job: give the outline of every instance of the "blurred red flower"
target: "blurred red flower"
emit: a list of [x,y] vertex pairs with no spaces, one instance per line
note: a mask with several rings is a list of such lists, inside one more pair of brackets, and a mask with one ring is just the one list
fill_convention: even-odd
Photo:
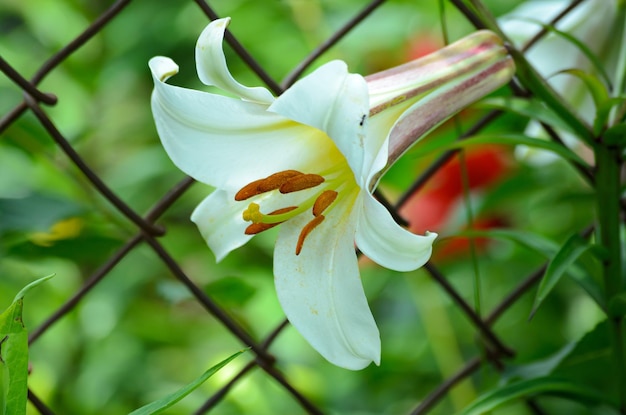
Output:
[[[409,222],[409,228],[412,232],[421,233],[427,230],[445,234],[463,229],[449,229],[451,220],[462,204],[463,192],[463,171],[458,155],[450,160],[432,176],[427,185],[412,195],[400,210],[400,214]],[[467,176],[467,181],[470,192],[484,191],[492,187],[503,179],[510,170],[507,154],[502,147],[490,145],[485,145],[465,151],[465,157]],[[469,243],[468,238],[452,238],[438,244],[434,254],[434,259],[443,259],[468,253]],[[479,216],[474,218],[473,229],[487,229],[505,225],[506,221],[502,217],[489,216],[483,217]],[[483,249],[488,241],[483,238],[474,238],[475,246],[479,249]]]

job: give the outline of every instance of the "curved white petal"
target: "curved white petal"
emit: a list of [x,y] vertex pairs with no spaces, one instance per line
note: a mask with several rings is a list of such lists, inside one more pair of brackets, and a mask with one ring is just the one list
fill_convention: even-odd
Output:
[[248,242],[253,237],[244,233],[245,229],[250,224],[242,220],[242,212],[246,207],[246,205],[235,201],[231,193],[220,190],[216,190],[203,200],[196,208],[191,215],[191,219],[198,227],[202,236],[214,254],[217,262],[221,261],[228,253]]
[[368,174],[373,161],[372,156],[378,152],[378,148],[372,148],[365,138],[367,117],[369,112],[369,100],[366,82],[362,76],[348,73],[346,64],[341,61],[332,61],[317,69],[297,82],[286,91],[269,107],[269,111],[273,111],[295,121],[314,127],[326,133],[346,159],[358,180]]
[[247,87],[239,83],[233,78],[228,69],[223,51],[223,39],[226,28],[230,21],[230,18],[222,18],[211,22],[202,32],[196,44],[196,63],[198,75],[200,79],[204,84],[217,87],[223,90],[231,93],[246,100],[260,103],[269,104],[275,99],[266,88],[260,87]]
[[332,143],[319,131],[286,119],[280,115],[267,111],[264,105],[166,84],[165,80],[177,72],[177,65],[169,58],[157,57],[150,60],[155,86],[152,96],[152,110],[159,136],[169,156],[177,167],[197,180],[222,189],[236,191],[246,184],[282,170],[318,165],[316,158],[320,154],[309,149],[323,149],[323,146],[332,147]]
[[369,365],[372,361],[379,365],[380,357],[380,336],[366,299],[361,282],[353,243],[356,217],[352,214],[347,217],[351,201],[335,207],[324,221],[309,234],[305,241],[300,255],[295,256],[295,248],[301,229],[313,216],[309,214],[303,214],[282,225],[275,248],[274,261],[275,282],[278,298],[289,320],[302,335],[322,356],[335,365],[353,370],[359,370]]
[[368,193],[362,192],[363,203],[356,230],[356,244],[365,255],[380,265],[398,271],[409,271],[417,269],[426,263],[432,254],[432,245],[437,234],[428,231],[424,236],[414,234],[403,228],[396,223],[384,206],[377,201]]

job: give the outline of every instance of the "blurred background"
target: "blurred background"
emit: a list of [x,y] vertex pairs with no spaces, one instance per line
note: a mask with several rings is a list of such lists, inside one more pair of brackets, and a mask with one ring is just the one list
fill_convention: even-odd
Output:
[[[139,243],[71,311],[42,334],[31,346],[29,388],[57,414],[124,414],[180,388],[218,362],[245,346],[199,304],[146,244]],[[181,66],[173,84],[203,90],[195,72],[194,44],[209,20],[194,1],[134,0],[90,40],[47,75],[38,88],[58,96],[58,104],[43,108],[55,125],[96,174],[134,210],[143,215],[185,176],[167,158],[156,134],[149,105],[152,82],[146,63],[155,55],[170,56]],[[475,229],[508,228],[538,233],[556,243],[593,222],[592,192],[574,169],[560,161],[538,167],[516,160],[512,147],[491,145],[467,150],[464,168],[457,157],[443,167],[400,211],[415,232],[438,231],[432,262],[471,305],[477,270],[482,285],[481,313],[486,314],[527,276],[543,264],[546,258],[511,241],[475,239],[473,256],[467,239],[454,236],[468,228],[462,181],[466,181]],[[57,275],[25,297],[24,322],[30,331],[36,329],[75,293],[88,278],[137,233],[137,229],[89,183],[29,110],[0,134],[0,309],[5,309],[22,286],[52,272]],[[474,326],[424,270],[407,273],[389,271],[362,259],[362,279],[383,340],[382,363],[354,373],[328,364],[290,326],[283,330],[270,349],[287,380],[326,414],[407,414],[438,385],[483,351]],[[257,340],[261,340],[285,319],[273,289],[272,254],[275,232],[265,232],[218,264],[188,217],[211,188],[195,183],[158,221],[168,232],[159,240],[197,286],[206,293]],[[233,17],[229,29],[269,75],[279,81],[312,51],[366,6],[357,0],[218,0],[209,2],[219,15]],[[364,75],[403,63],[441,47],[444,43],[439,4],[434,1],[388,0],[315,62],[311,69],[335,58],[347,61],[350,70]],[[0,56],[26,78],[97,19],[113,3],[99,0],[3,0],[0,4]],[[508,310],[493,328],[503,341],[517,352],[506,368],[546,358],[592,329],[603,316],[597,307],[571,280],[564,280],[529,323],[533,289]],[[219,414],[297,414],[305,411],[277,381],[257,367],[240,380],[212,412]],[[380,189],[391,202],[398,199],[439,153],[418,156],[421,146],[452,141],[488,111],[474,106],[447,123],[406,154],[383,179]],[[501,373],[488,363],[446,395],[429,414],[453,414],[500,381]],[[166,413],[192,414],[255,356],[250,351],[238,358]],[[0,117],[23,101],[23,91],[4,75],[0,75]],[[475,29],[461,14],[446,1],[447,35],[452,42]],[[225,47],[228,65],[237,80],[252,87],[263,83],[229,47]],[[527,119],[508,113],[489,126],[486,132],[523,132]],[[584,408],[559,398],[545,398],[541,404],[562,414],[587,413]],[[483,1],[496,17],[513,10],[520,1]],[[492,413],[501,414],[533,414],[522,402]],[[494,95],[509,96],[507,87]],[[30,405],[28,414],[40,413]]]

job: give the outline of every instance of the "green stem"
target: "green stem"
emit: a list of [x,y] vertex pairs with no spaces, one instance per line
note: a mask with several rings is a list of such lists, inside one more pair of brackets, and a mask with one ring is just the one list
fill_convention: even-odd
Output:
[[[622,249],[620,235],[620,176],[621,162],[618,149],[608,147],[603,144],[595,146],[596,170],[596,188],[599,242],[607,252],[603,264],[603,276],[605,287],[606,304],[610,304],[611,299],[620,294],[623,287],[622,266]],[[626,362],[624,352],[624,342],[622,330],[623,316],[608,316],[611,320],[612,334],[612,345],[614,364],[616,370],[618,391],[621,413],[626,415]]]
[[[618,44],[620,45],[617,58],[617,62],[615,76],[615,86],[612,95],[614,97],[621,96],[626,90],[626,30],[624,30],[624,24],[626,21],[626,1],[621,0],[619,4],[614,32],[614,39],[619,39]],[[620,118],[624,113],[625,102],[611,111],[611,113],[609,125],[614,125],[620,121]]]

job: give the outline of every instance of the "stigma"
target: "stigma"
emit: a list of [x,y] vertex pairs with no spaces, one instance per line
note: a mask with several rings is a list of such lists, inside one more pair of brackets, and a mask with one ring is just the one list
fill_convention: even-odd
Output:
[[303,213],[310,212],[312,219],[301,229],[295,249],[296,256],[300,254],[307,236],[324,221],[326,212],[336,204],[339,194],[338,188],[333,188],[337,184],[341,185],[341,181],[329,180],[319,174],[304,173],[294,170],[286,170],[271,175],[265,178],[253,181],[240,189],[233,198],[237,201],[245,201],[251,198],[270,192],[279,191],[274,197],[280,197],[279,194],[287,194],[312,189],[318,190],[312,192],[312,196],[306,199],[297,206],[287,206],[268,213],[261,212],[261,206],[253,201],[242,213],[243,220],[251,223],[245,230],[245,234],[252,235],[268,230]]

